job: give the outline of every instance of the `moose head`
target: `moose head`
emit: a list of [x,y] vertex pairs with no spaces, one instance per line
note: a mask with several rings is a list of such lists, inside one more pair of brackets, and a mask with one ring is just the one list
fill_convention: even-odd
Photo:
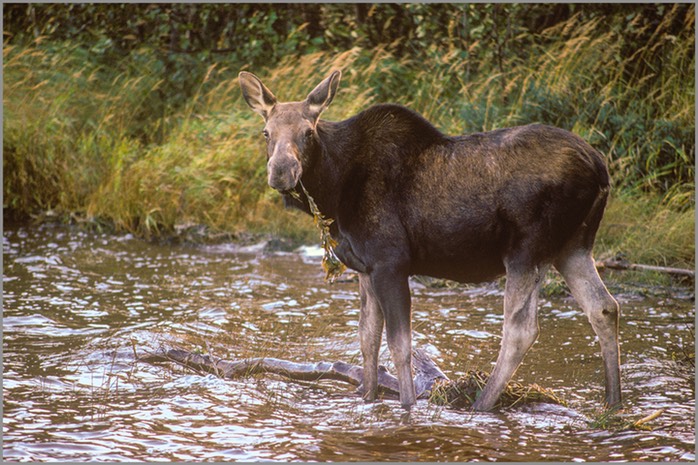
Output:
[[331,103],[339,86],[341,72],[337,70],[315,87],[302,102],[280,103],[269,89],[253,74],[244,71],[239,74],[239,81],[245,101],[253,110],[261,115],[265,122],[263,133],[267,143],[267,160],[268,184],[274,189],[283,193],[291,191],[298,185],[304,170],[310,161],[310,156],[317,143],[317,123],[321,114]]

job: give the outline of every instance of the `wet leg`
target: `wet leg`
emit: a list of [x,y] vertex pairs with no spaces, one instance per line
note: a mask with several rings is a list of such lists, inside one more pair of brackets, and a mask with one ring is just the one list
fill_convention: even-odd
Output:
[[359,284],[361,304],[361,308],[359,324],[359,333],[361,350],[363,358],[363,381],[362,385],[359,389],[366,401],[375,401],[377,393],[377,380],[378,358],[384,324],[383,314],[374,293],[370,278],[368,275],[361,273],[359,276]]
[[562,275],[570,289],[574,297],[582,308],[599,340],[604,364],[605,378],[605,403],[607,408],[618,407],[621,403],[620,374],[620,358],[618,329],[620,313],[618,303],[609,293],[598,274],[590,251],[581,249],[567,254],[556,261],[555,266]]
[[485,411],[492,409],[527,352],[538,336],[537,308],[538,294],[542,280],[547,267],[540,269],[534,266],[518,266],[510,265],[507,271],[507,279],[505,289],[503,334],[500,352],[493,371],[482,393],[473,405],[474,410]]
[[416,401],[416,396],[412,374],[411,351],[411,303],[408,279],[408,274],[395,267],[376,267],[371,274],[371,282],[377,299],[382,310],[385,321],[387,341],[397,372],[401,405],[408,411]]

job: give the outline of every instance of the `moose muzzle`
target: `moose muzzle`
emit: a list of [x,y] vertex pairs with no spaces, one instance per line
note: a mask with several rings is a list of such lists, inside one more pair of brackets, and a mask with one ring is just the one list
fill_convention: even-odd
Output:
[[277,151],[269,160],[267,165],[268,177],[268,185],[279,192],[288,192],[295,188],[299,181],[302,173],[302,167],[300,161],[291,150],[285,150],[283,151]]

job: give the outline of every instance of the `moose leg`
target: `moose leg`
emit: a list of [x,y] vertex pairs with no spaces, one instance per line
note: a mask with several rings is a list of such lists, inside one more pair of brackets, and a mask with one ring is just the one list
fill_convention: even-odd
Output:
[[411,310],[410,293],[407,274],[398,271],[392,267],[376,267],[371,274],[371,282],[385,320],[387,342],[396,368],[400,394],[400,399],[402,407],[408,410],[416,401],[416,394],[412,375],[411,352]]
[[500,351],[493,371],[488,382],[479,397],[473,405],[473,409],[480,411],[486,411],[493,408],[514,373],[522,361],[526,353],[538,336],[537,305],[539,288],[547,267],[540,269],[535,266],[522,267],[508,266],[504,300],[504,312],[503,335]]
[[618,303],[610,294],[601,280],[596,269],[594,261],[589,250],[582,249],[567,254],[561,257],[556,261],[555,266],[562,275],[570,289],[574,297],[582,308],[599,340],[604,364],[605,378],[605,403],[607,408],[618,407],[621,403],[620,374],[620,358],[618,329],[620,312]]
[[375,295],[369,275],[359,273],[359,285],[361,304],[361,308],[359,324],[359,334],[361,350],[363,358],[363,382],[359,389],[366,401],[374,401],[377,394],[377,380],[378,358],[384,324],[383,314]]

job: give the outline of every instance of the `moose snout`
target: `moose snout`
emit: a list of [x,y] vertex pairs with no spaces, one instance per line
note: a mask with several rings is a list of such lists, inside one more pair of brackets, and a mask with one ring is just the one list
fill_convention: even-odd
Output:
[[268,185],[279,192],[288,192],[295,188],[298,183],[302,172],[302,168],[298,159],[291,155],[287,156],[277,155],[270,159],[267,166],[268,176]]

